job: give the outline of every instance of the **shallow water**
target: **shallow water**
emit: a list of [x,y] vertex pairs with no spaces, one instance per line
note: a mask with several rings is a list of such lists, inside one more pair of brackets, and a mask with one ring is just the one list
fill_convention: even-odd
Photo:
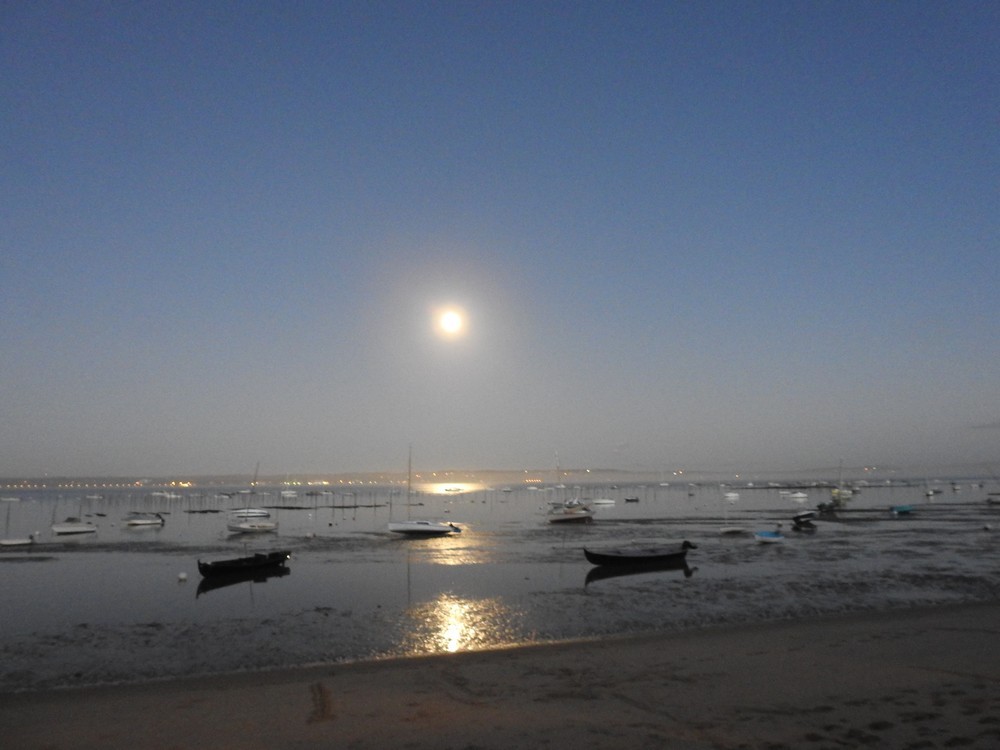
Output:
[[[813,490],[801,505],[775,489],[741,489],[738,503],[724,503],[719,487],[630,487],[588,491],[587,496],[614,499],[616,504],[599,506],[594,524],[569,527],[547,525],[543,511],[558,492],[483,490],[460,494],[417,496],[410,505],[387,488],[282,499],[277,491],[252,498],[254,507],[269,507],[279,524],[278,534],[233,535],[225,531],[226,511],[246,501],[190,491],[175,499],[118,491],[96,501],[50,491],[19,493],[20,503],[3,503],[4,539],[41,531],[32,548],[0,548],[0,581],[9,610],[0,621],[0,689],[25,689],[485,648],[560,639],[659,631],[857,610],[997,599],[999,505],[986,504],[988,488],[966,485],[957,493],[947,490],[928,501],[921,486],[868,488],[834,519],[821,518],[813,535],[790,532],[790,516],[827,499],[827,491]],[[592,581],[581,548],[685,539],[699,546],[687,556],[692,572],[656,571]],[[220,559],[276,548],[292,551],[288,575],[206,590],[197,574],[196,559]],[[386,522],[409,516],[447,519],[462,525],[463,533],[436,539],[408,539],[386,533]],[[771,530],[782,521],[788,538],[782,545],[757,545],[751,535],[719,536],[721,525]],[[96,524],[98,532],[80,537],[55,537],[48,527],[72,514]],[[129,511],[159,511],[167,519],[163,527],[130,529],[121,520]],[[887,508],[901,503],[916,506],[913,516],[893,517]]]

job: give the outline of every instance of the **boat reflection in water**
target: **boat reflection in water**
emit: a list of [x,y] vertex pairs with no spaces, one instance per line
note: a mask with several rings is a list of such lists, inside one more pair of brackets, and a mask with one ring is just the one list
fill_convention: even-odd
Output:
[[689,567],[685,559],[677,561],[638,563],[623,565],[599,565],[592,568],[588,571],[585,581],[585,586],[600,580],[611,578],[655,572],[674,571],[682,571],[685,578],[690,578],[697,569]]
[[283,577],[289,575],[291,571],[287,566],[276,566],[274,567],[253,569],[242,571],[236,571],[202,578],[196,590],[196,598],[211,591],[243,583],[266,583],[269,578]]

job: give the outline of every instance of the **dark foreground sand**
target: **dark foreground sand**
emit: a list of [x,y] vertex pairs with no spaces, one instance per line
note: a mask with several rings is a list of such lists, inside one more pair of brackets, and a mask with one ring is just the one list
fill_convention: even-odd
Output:
[[379,748],[570,748],[1000,748],[1000,603],[925,609],[627,639],[199,679],[133,686],[0,695],[0,744],[6,748],[214,748]]

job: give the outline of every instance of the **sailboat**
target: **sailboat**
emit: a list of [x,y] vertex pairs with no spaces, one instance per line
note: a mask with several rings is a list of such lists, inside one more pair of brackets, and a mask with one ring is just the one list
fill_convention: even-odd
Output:
[[[250,508],[248,499],[245,508],[230,511],[227,528],[231,533],[264,533],[277,531],[278,522],[269,520],[270,513],[264,509]],[[251,490],[246,493],[247,499],[256,489],[259,467],[259,460],[256,465],[254,476],[251,486]]]
[[[395,522],[390,520],[387,526],[389,532],[412,536],[441,536],[461,532],[461,528],[451,523],[442,521],[420,520],[413,520]],[[412,448],[408,454],[407,493],[407,507],[409,516],[410,503],[412,491]]]
[[[52,532],[57,535],[75,535],[96,533],[98,529],[92,522],[80,520],[83,513],[83,502],[81,499],[80,503],[78,516],[70,516],[60,523],[55,523],[53,518],[53,523],[51,527]],[[55,508],[53,508],[53,517],[55,513]]]
[[71,516],[66,518],[63,522],[54,524],[50,527],[55,535],[70,535],[96,533],[98,528],[90,522],[84,522],[78,517]]
[[[5,528],[5,537],[0,540],[0,546],[8,547],[15,546],[28,546],[35,542],[35,533],[30,534],[26,537],[8,537],[10,524],[11,506],[9,503],[7,510]],[[10,503],[17,502],[17,499],[12,499],[4,498],[4,500]]]
[[843,480],[843,461],[841,460],[839,464],[838,473],[838,479],[837,486],[831,490],[831,500],[834,508],[838,508],[843,507],[846,503],[853,495],[853,491],[850,487],[845,487]]
[[[590,501],[575,497],[551,502],[546,516],[548,524],[584,524],[592,522],[596,512]],[[560,469],[558,452],[555,452],[555,483],[554,488],[558,490],[565,489],[565,485],[562,481],[562,473]],[[631,501],[627,497],[626,502]]]
[[732,526],[728,524],[729,518],[729,507],[739,501],[740,496],[738,492],[732,491],[723,492],[724,524],[719,530],[720,535],[739,535],[745,533],[746,529],[740,526]]
[[596,512],[587,502],[573,498],[561,503],[554,504],[547,514],[547,519],[550,524],[579,523],[591,523]]

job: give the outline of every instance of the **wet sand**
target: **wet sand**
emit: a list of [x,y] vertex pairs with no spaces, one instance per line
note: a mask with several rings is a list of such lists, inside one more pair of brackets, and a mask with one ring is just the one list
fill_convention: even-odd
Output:
[[465,750],[491,748],[858,748],[992,748],[1000,746],[1000,602],[895,611],[641,637],[184,680],[139,685],[0,695],[0,724],[4,747],[47,750],[134,747],[153,749],[202,748],[424,748]]

